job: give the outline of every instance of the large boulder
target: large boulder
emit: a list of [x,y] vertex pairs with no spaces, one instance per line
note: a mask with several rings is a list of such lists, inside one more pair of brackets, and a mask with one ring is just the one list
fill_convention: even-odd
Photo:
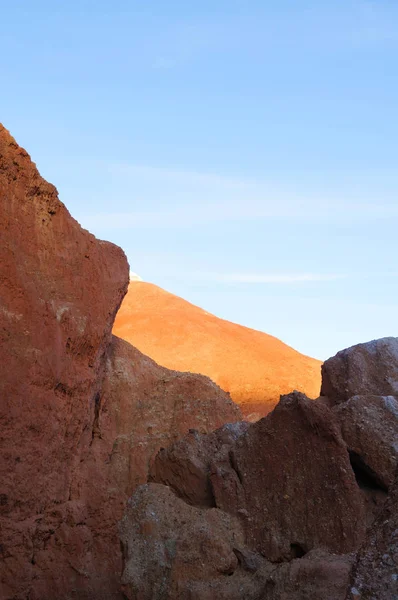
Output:
[[[116,525],[122,517],[126,502],[137,486],[147,480],[150,463],[160,448],[174,442],[191,428],[203,434],[220,426],[224,421],[240,419],[239,409],[233,404],[228,395],[206,377],[164,369],[124,341],[114,337],[108,351],[99,407],[96,415],[91,442],[72,481],[68,501],[55,506],[50,503],[40,515],[33,515],[27,524],[4,523],[3,538],[9,572],[15,574],[33,559],[34,564],[25,583],[33,599],[67,598],[75,591],[77,598],[101,600],[121,599],[120,580],[122,569],[122,558]],[[25,578],[19,577],[16,582],[9,579],[0,590],[6,598],[13,598],[16,590],[21,589]],[[19,526],[20,540],[12,539],[11,532]],[[28,524],[30,540],[23,534]],[[13,558],[19,554],[18,562]]]
[[315,548],[324,548],[337,553],[350,552],[358,548],[365,534],[365,510],[364,501],[351,467],[349,455],[333,413],[322,402],[313,402],[299,392],[283,397],[273,412],[225,444],[220,444],[222,432],[199,437],[192,434],[168,450],[161,452],[155,460],[151,475],[154,480],[170,485],[181,498],[199,505],[213,505],[239,518],[245,529],[247,546],[253,551],[258,552],[271,561],[280,561],[302,556]]
[[388,337],[354,346],[339,352],[322,365],[322,377],[321,396],[326,396],[332,404],[339,404],[348,400],[354,395],[369,395],[398,396],[398,338]]
[[278,566],[267,578],[263,591],[257,600],[345,600],[347,589],[349,585],[351,571],[354,560],[354,555],[343,555],[329,554],[321,550],[314,550],[302,558]]
[[[109,351],[102,391],[102,402],[91,447],[72,488],[73,497],[79,498],[87,508],[87,520],[93,531],[100,532],[100,536],[94,539],[91,546],[92,552],[101,558],[109,590],[109,581],[113,578],[113,589],[119,589],[122,561],[117,525],[123,514],[126,502],[137,486],[147,481],[150,465],[160,449],[173,443],[193,429],[203,434],[211,432],[227,421],[235,421],[241,418],[239,409],[231,400],[229,396],[208,378],[200,375],[171,371],[160,366],[124,341],[114,337]],[[87,561],[87,544],[79,559],[82,565]],[[94,577],[99,578],[98,569]]]
[[177,498],[167,486],[152,483],[140,487],[129,501],[126,511],[120,526],[120,536],[123,548],[124,565],[123,578],[123,591],[129,600],[155,600],[163,598],[197,598],[191,594],[196,584],[205,582],[207,587],[221,579],[234,574],[240,564],[234,551],[235,547],[243,546],[244,534],[237,520],[226,513],[217,509],[203,509],[190,506],[182,500]]
[[[303,555],[312,549],[321,547],[337,553],[347,553],[358,547],[364,535],[364,512],[363,501],[351,467],[346,447],[332,413],[325,405],[310,400],[300,393],[294,393],[284,397],[270,415],[250,427],[246,433],[238,439],[233,452],[232,463],[244,490],[245,506],[231,506],[231,510],[242,509],[247,512],[246,529],[248,545],[271,560],[285,560],[291,557]],[[224,507],[228,503],[224,497]]]
[[241,417],[240,411],[227,394],[208,378],[201,375],[172,371],[160,366],[128,343],[114,336],[107,361],[103,390],[103,400],[96,433],[93,445],[104,446],[104,439],[111,446],[102,450],[104,458],[110,453],[109,458],[114,474],[119,477],[118,487],[125,485],[128,492],[147,480],[150,465],[160,449],[175,443],[192,429],[202,434],[207,434],[219,428],[225,423],[239,421]]
[[367,481],[368,486],[378,487],[387,492],[394,481],[398,463],[398,396],[369,396],[355,396],[343,403],[336,406],[333,412],[340,422],[342,434],[350,453],[351,461],[359,476],[362,476],[364,485]]
[[240,420],[240,413],[228,396],[206,377],[169,371],[159,366],[126,343],[111,337],[113,321],[128,284],[128,263],[121,248],[99,240],[81,228],[58,199],[56,189],[42,179],[25,151],[20,148],[4,128],[0,126],[0,513],[0,599],[5,600],[117,600],[123,597],[120,591],[121,556],[117,528],[126,500],[138,484],[146,481],[150,460],[161,447],[175,441],[192,427],[207,433],[227,421]]
[[138,488],[129,501],[120,526],[120,534],[123,550],[124,566],[122,580],[125,597],[131,600],[160,600],[164,598],[171,600],[312,600],[318,598],[324,600],[345,600],[353,557],[332,555],[320,550],[311,552],[302,559],[294,559],[289,563],[273,564],[244,546],[244,531],[238,520],[224,511],[214,508],[201,508],[192,506],[177,498],[168,486],[151,483]]
[[170,486],[176,494],[191,505],[211,507],[215,506],[215,498],[211,480],[211,471],[214,464],[218,470],[222,462],[226,459],[229,467],[229,452],[236,441],[248,428],[249,424],[245,422],[238,422],[227,424],[209,435],[202,434],[195,429],[191,429],[189,434],[176,443],[166,448],[162,448],[153,461],[149,473],[149,481],[160,483]]

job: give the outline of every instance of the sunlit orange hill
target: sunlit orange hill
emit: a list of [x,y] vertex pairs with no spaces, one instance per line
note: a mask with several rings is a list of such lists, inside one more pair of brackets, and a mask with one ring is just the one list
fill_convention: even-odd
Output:
[[279,396],[295,389],[305,392],[310,398],[318,397],[320,388],[320,370],[321,362],[301,354],[275,337],[219,318],[153,284],[140,281],[132,281],[116,319],[113,332],[133,345],[160,364],[171,369],[205,374],[230,393],[233,400],[240,405],[245,418],[255,420],[268,413],[279,400]]

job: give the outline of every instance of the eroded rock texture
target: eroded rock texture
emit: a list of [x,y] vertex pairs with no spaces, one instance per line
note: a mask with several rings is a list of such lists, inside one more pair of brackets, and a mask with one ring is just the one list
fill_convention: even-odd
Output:
[[345,403],[338,405],[334,411],[337,416],[341,426],[342,435],[352,456],[352,462],[357,462],[358,468],[362,469],[364,476],[368,475],[369,481],[387,491],[394,481],[398,463],[398,396],[370,396],[355,396]]
[[30,584],[40,570],[37,553],[57,536],[62,537],[61,524],[65,520],[80,522],[83,508],[71,499],[72,483],[92,441],[95,416],[101,391],[100,386],[114,317],[128,286],[128,265],[122,250],[111,244],[99,241],[79,226],[59,200],[56,189],[42,179],[26,152],[20,148],[4,128],[0,125],[0,344],[0,473],[2,530],[6,532],[1,565],[1,597],[11,597],[18,588],[17,597],[40,597],[31,590]]
[[359,554],[353,573],[347,600],[397,600],[398,596],[398,480],[392,490],[390,496],[387,500],[381,513],[373,524],[365,544]]
[[317,598],[324,600],[344,600],[347,588],[353,557],[331,555],[323,551],[313,551],[304,558],[281,564],[273,564],[244,547],[244,532],[239,520],[226,512],[215,508],[200,508],[191,506],[175,496],[167,486],[152,483],[139,488],[129,502],[120,527],[120,535],[124,550],[125,566],[123,574],[123,591],[129,600],[154,600],[177,598],[187,600],[313,600]]
[[168,487],[155,484],[140,487],[129,502],[125,516],[121,523],[121,538],[125,551],[126,566],[124,572],[123,583],[127,584],[124,590],[128,598],[167,598],[169,593],[176,597],[190,597],[189,591],[195,588],[197,583],[205,580],[210,583],[220,575],[232,575],[238,566],[238,559],[233,549],[243,545],[244,538],[242,529],[234,517],[215,508],[207,510],[194,507],[177,498]]
[[247,527],[248,543],[271,560],[284,560],[298,552],[303,554],[312,549],[322,547],[336,553],[345,553],[354,550],[363,539],[364,531],[362,499],[351,468],[347,451],[331,412],[324,405],[312,401],[301,394],[297,393],[284,397],[270,416],[253,425],[238,441],[234,450],[234,461],[245,492],[246,502],[245,508],[249,515]]
[[[346,594],[353,557],[346,554],[360,547],[365,535],[365,503],[351,467],[349,455],[332,412],[321,402],[315,403],[298,392],[283,398],[272,414],[252,425],[237,423],[205,436],[192,430],[184,439],[158,453],[150,471],[150,479],[159,483],[138,489],[132,498],[122,524],[122,539],[125,563],[123,578],[125,594],[131,599],[152,600],[163,598],[221,599],[284,600],[319,598],[343,600]],[[220,520],[222,514],[230,519],[228,531],[217,529],[217,539],[208,538],[205,544],[191,525],[198,518],[204,531],[203,519],[214,512]],[[216,551],[231,558],[233,553],[237,560],[228,563],[228,572],[215,568],[215,558],[206,559]],[[176,553],[163,560],[156,554],[166,538],[175,540]],[[153,580],[149,574],[160,566],[164,569]],[[173,532],[164,533],[164,523],[172,526]],[[162,582],[163,588],[151,587],[150,582]],[[194,510],[195,518],[186,515]],[[151,532],[149,546],[147,531]]]
[[[119,590],[122,565],[117,525],[122,516],[127,499],[138,485],[146,482],[150,464],[159,449],[178,440],[192,427],[203,433],[210,432],[225,422],[240,419],[240,412],[227,395],[207,377],[172,371],[163,368],[124,341],[114,337],[109,351],[102,391],[101,406],[92,444],[73,487],[73,493],[82,500],[87,508],[89,522],[93,531],[100,533],[99,541],[102,566],[106,565],[104,586],[108,586],[112,577],[114,590]],[[86,559],[85,550],[81,557],[83,563]]]
[[[233,514],[242,521],[246,534],[246,542],[249,547],[273,562],[286,560],[303,555],[315,548],[324,548],[340,554],[350,552],[359,546],[364,536],[364,509],[363,500],[352,470],[347,450],[331,411],[320,403],[315,403],[298,392],[281,399],[280,403],[269,416],[252,425],[241,435],[227,439],[223,446],[220,442],[224,430],[201,438],[199,442],[192,440],[192,434],[168,450],[160,453],[156,459],[151,474],[153,480],[170,484],[179,496],[197,504],[215,506]],[[202,460],[207,455],[210,459]]]
[[230,451],[235,442],[248,429],[249,424],[245,422],[228,423],[227,425],[208,435],[204,435],[194,429],[190,431],[188,435],[175,444],[161,450],[157,455],[150,469],[149,480],[170,486],[176,494],[190,504],[198,506],[205,506],[209,507],[216,506],[217,489],[212,485],[224,463],[225,467],[224,472],[236,482],[236,488],[241,487],[235,471],[231,469],[230,458]]
[[55,188],[43,180],[29,156],[0,125],[0,551],[0,596],[1,600],[121,599],[120,584],[121,558],[116,522],[121,517],[125,501],[137,484],[145,481],[150,457],[162,446],[173,441],[193,427],[203,432],[240,418],[239,411],[225,394],[207,378],[171,372],[158,366],[125,343],[111,337],[114,318],[128,285],[128,263],[120,248],[97,239],[79,226],[59,200]]

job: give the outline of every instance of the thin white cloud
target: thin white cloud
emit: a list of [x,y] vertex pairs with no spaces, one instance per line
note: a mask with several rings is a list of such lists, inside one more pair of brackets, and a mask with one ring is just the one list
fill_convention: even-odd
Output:
[[155,180],[161,179],[181,184],[198,185],[216,185],[228,188],[235,187],[240,187],[257,186],[258,182],[255,180],[238,178],[211,173],[205,173],[192,170],[185,170],[173,168],[139,164],[120,163],[107,165],[109,171],[118,176],[141,177],[149,178]]
[[199,274],[197,274],[197,279],[206,279],[214,282],[225,283],[269,284],[292,284],[299,283],[322,282],[332,281],[344,278],[344,275],[311,273],[286,274],[264,273],[233,273],[227,274],[215,273]]
[[271,181],[220,176],[216,174],[141,165],[114,164],[105,166],[115,185],[115,198],[109,198],[109,205],[117,205],[122,210],[115,212],[77,215],[86,226],[98,230],[146,228],[171,229],[198,226],[215,223],[252,221],[264,219],[284,219],[288,221],[331,224],[336,223],[356,223],[378,219],[398,219],[398,205],[395,199],[375,197],[370,190],[366,198],[360,199],[356,190],[351,195],[344,184],[345,194],[337,190],[331,191],[328,198],[326,189],[311,189],[307,186],[277,184]]
[[[334,3],[319,2],[308,10],[298,2],[287,10],[270,12],[260,5],[258,9],[246,14],[232,9],[227,15],[223,14],[220,18],[204,19],[181,19],[173,25],[159,32],[153,37],[150,52],[151,59],[170,55],[178,57],[179,63],[183,66],[206,57],[213,57],[223,53],[245,52],[256,60],[263,55],[267,58],[280,48],[297,48],[297,52],[314,51],[340,52],[350,49],[358,50],[383,47],[387,45],[396,46],[398,39],[396,24],[397,10],[396,3],[365,0],[341,0]],[[142,49],[142,55],[149,54],[146,45]]]
[[163,56],[158,56],[155,60],[153,64],[153,68],[156,69],[163,70],[167,70],[171,69],[176,65],[175,61],[167,57]]
[[352,222],[356,224],[364,221],[394,219],[398,219],[398,207],[365,204],[359,205],[347,205],[343,208],[325,206],[311,209],[304,206],[290,207],[276,204],[272,207],[251,206],[242,199],[242,206],[226,205],[221,204],[208,207],[204,205],[190,208],[180,207],[172,211],[134,212],[83,214],[77,215],[78,220],[87,228],[97,231],[123,230],[136,228],[155,229],[177,229],[226,222],[239,222],[270,219],[285,219],[299,224],[303,222],[332,224]]

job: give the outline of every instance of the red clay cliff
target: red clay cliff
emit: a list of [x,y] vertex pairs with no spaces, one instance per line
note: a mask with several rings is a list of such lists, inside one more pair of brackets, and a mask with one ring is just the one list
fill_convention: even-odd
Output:
[[0,599],[5,600],[45,600],[69,598],[120,599],[121,554],[117,533],[117,521],[122,515],[125,502],[137,484],[145,481],[151,456],[162,446],[173,441],[193,427],[205,432],[240,418],[240,414],[227,395],[205,377],[171,372],[159,366],[123,341],[112,338],[113,321],[128,286],[128,263],[122,250],[115,245],[98,240],[78,224],[59,200],[55,187],[43,180],[29,156],[0,125],[0,537]]

